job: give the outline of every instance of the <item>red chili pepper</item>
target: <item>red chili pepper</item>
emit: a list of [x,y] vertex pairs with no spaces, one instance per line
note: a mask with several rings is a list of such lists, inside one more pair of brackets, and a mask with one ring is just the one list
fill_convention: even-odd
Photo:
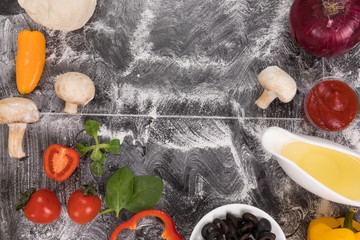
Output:
[[145,210],[135,215],[128,221],[121,224],[115,229],[110,238],[110,240],[116,240],[119,233],[124,229],[137,229],[137,224],[138,220],[144,217],[148,216],[152,216],[160,218],[164,223],[165,225],[162,235],[162,238],[169,240],[183,240],[183,237],[177,232],[173,219],[166,213],[160,210]]

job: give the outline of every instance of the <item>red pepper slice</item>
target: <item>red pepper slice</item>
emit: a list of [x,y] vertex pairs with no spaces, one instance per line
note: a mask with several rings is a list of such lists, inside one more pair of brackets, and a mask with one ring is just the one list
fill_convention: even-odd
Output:
[[166,213],[160,210],[145,210],[135,215],[128,221],[121,224],[115,229],[110,238],[110,240],[116,240],[118,235],[122,230],[127,229],[137,229],[137,224],[138,220],[144,217],[148,216],[152,216],[160,218],[164,223],[165,225],[162,235],[162,238],[169,240],[183,240],[183,237],[177,232],[173,219]]

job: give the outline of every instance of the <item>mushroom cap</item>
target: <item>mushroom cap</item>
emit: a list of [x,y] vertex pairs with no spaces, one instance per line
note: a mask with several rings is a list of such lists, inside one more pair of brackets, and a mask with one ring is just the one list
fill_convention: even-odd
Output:
[[69,72],[59,76],[55,83],[55,92],[58,97],[67,102],[74,104],[81,104],[85,105],[87,103],[92,100],[95,94],[95,87],[91,79],[86,75],[81,73],[75,72]]
[[285,102],[290,102],[294,97],[296,93],[297,89],[296,83],[294,79],[288,74],[277,66],[269,66],[261,72],[258,76],[258,80],[261,85],[268,91],[274,92],[280,100],[281,101],[287,103]]
[[40,117],[40,114],[35,103],[31,100],[25,98],[11,97],[0,100],[0,124],[23,123],[30,123],[38,121]]

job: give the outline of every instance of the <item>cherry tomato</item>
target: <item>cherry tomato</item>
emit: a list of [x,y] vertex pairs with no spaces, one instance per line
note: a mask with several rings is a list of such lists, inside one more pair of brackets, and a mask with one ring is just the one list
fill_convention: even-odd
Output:
[[44,154],[43,159],[43,167],[45,172],[48,177],[54,180],[59,181],[63,181],[67,179],[71,175],[78,165],[79,161],[79,154],[75,150],[62,145],[54,144],[48,147]]
[[25,216],[31,221],[44,224],[50,223],[56,220],[60,215],[61,210],[61,206],[59,201],[56,195],[51,191],[47,189],[40,189],[33,193],[28,201],[25,206],[24,211]]
[[84,194],[81,190],[77,190],[71,195],[68,201],[67,209],[69,217],[75,222],[79,224],[84,224],[89,222],[95,218],[99,212],[101,207],[101,202],[100,198],[96,195],[94,196],[90,194],[91,195],[84,195]]

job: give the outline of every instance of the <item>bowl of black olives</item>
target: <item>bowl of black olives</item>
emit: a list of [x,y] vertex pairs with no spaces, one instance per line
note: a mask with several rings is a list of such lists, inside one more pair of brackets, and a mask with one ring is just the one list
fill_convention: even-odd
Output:
[[216,208],[205,215],[196,225],[190,237],[190,240],[225,240],[229,239],[236,240],[286,240],[286,238],[278,223],[268,214],[258,208],[249,205],[241,204],[229,204]]

